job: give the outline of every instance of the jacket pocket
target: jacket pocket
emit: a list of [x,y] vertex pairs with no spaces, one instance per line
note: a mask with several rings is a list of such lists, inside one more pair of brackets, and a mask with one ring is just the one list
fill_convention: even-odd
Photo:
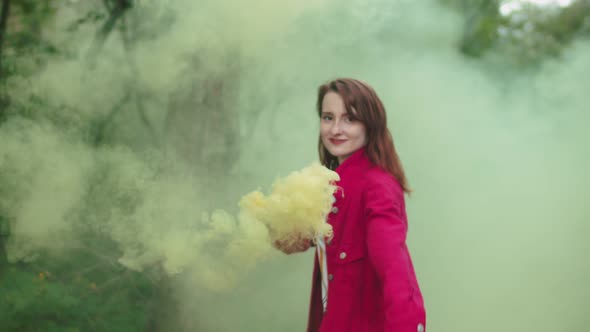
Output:
[[356,261],[364,259],[366,255],[364,248],[362,246],[346,245],[341,245],[336,253],[334,258],[336,265],[344,265],[356,262]]
[[342,285],[342,290],[348,293],[349,292],[360,289],[363,282],[364,274],[366,267],[366,252],[362,246],[346,245],[341,245],[335,253],[334,260],[334,275],[333,275],[335,282]]

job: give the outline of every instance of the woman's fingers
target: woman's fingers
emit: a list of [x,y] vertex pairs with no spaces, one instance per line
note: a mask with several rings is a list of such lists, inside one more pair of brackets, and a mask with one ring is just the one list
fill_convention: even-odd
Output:
[[294,242],[290,244],[285,243],[285,241],[277,240],[273,241],[273,246],[277,249],[287,254],[292,254],[294,253],[306,251],[311,245],[311,240],[307,239],[301,239],[299,240]]

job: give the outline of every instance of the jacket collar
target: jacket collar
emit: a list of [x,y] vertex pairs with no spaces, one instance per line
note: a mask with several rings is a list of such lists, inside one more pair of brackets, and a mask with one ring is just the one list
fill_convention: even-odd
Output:
[[338,166],[335,170],[340,176],[350,170],[358,167],[369,166],[371,163],[366,152],[366,148],[362,147],[356,151],[351,154],[343,163]]

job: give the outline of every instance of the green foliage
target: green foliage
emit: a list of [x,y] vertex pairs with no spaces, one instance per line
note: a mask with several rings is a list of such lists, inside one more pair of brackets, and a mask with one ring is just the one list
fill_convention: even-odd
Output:
[[55,13],[55,9],[51,4],[52,1],[26,0],[11,1],[12,8],[12,12],[11,16],[13,20],[10,28],[11,32],[9,35],[10,39],[9,42],[11,46],[19,50],[28,49],[35,49],[47,52],[56,52],[57,50],[54,46],[46,42],[42,37],[42,32],[44,25],[48,23]]
[[498,28],[501,22],[497,15],[482,15],[474,18],[472,23],[466,28],[460,48],[463,53],[469,56],[478,57],[482,56],[487,51],[492,48],[498,36]]
[[490,0],[469,1],[457,0],[439,0],[444,4],[462,14],[465,19],[464,31],[459,47],[460,51],[467,56],[478,58],[484,57],[491,52],[499,54],[506,60],[515,64],[520,68],[534,67],[547,58],[559,56],[561,52],[574,38],[590,31],[590,1],[584,0],[579,0],[564,8],[547,8],[532,4],[522,3],[522,8],[505,16],[500,13],[499,6],[506,1]]
[[519,66],[536,66],[548,57],[558,57],[561,53],[581,31],[590,17],[590,7],[588,2],[578,1],[569,6],[562,9],[547,9],[532,5],[524,5],[522,9],[507,16],[496,28],[500,32],[496,41],[496,49],[510,59]]
[[[6,211],[0,211],[0,328],[3,332],[54,331],[145,331],[149,320],[153,320],[154,293],[158,286],[147,273],[135,272],[123,267],[116,261],[121,254],[113,242],[87,230],[77,238],[82,243],[78,249],[59,252],[45,253],[30,262],[10,263],[6,260],[6,245],[10,238],[10,225]],[[55,1],[25,0],[11,1],[11,10],[4,41],[0,64],[2,68],[0,80],[0,127],[10,118],[24,118],[39,124],[48,123],[74,141],[92,142],[97,120],[90,118],[80,119],[82,112],[59,102],[53,102],[33,92],[17,96],[7,91],[25,91],[28,81],[44,68],[45,64],[56,57],[64,56],[69,51],[61,45],[53,45],[45,36],[44,30],[51,28],[56,9]],[[95,26],[105,20],[108,13],[91,7],[84,16],[69,25],[71,34],[84,25]],[[7,198],[16,195],[8,178],[0,187],[0,193]],[[74,216],[86,226],[88,216],[82,214]],[[6,166],[6,160],[0,160],[0,165]]]
[[[56,264],[60,260],[42,260],[52,262],[51,269],[43,269],[33,264],[24,264],[12,265],[0,279],[0,324],[5,332],[20,331],[144,331],[147,321],[147,307],[150,302],[146,300],[151,288],[150,282],[140,274],[127,271],[116,271],[111,267],[96,263],[96,259],[82,255],[68,257],[69,261]],[[89,267],[81,269],[85,264],[94,264]]]

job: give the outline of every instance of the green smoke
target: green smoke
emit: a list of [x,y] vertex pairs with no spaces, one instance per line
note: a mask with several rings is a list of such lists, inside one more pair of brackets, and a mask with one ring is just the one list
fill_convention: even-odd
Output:
[[[590,247],[584,236],[590,231],[587,199],[590,195],[590,154],[587,121],[590,46],[586,40],[575,41],[559,58],[549,59],[533,71],[520,71],[494,54],[475,61],[456,51],[463,27],[461,16],[434,2],[386,1],[301,1],[297,3],[171,0],[167,1],[137,1],[122,24],[98,48],[96,33],[103,21],[84,23],[72,31],[71,24],[88,11],[105,12],[102,7],[81,2],[59,5],[46,36],[65,51],[64,55],[47,57],[47,65],[33,75],[14,75],[5,83],[14,107],[0,129],[0,201],[2,215],[10,221],[9,257],[13,260],[38,261],[48,257],[69,257],[73,250],[97,250],[123,267],[130,257],[149,275],[167,279],[176,305],[169,325],[189,331],[300,331],[305,328],[313,253],[288,256],[223,258],[220,254],[230,241],[225,237],[210,239],[207,246],[185,247],[187,233],[205,237],[214,228],[212,213],[218,208],[235,213],[239,197],[315,160],[318,127],[314,109],[316,85],[337,76],[352,76],[372,83],[387,107],[389,124],[415,194],[407,201],[410,227],[409,244],[426,304],[429,328],[434,331],[540,331],[583,330],[590,322],[587,309]],[[235,287],[220,293],[214,286],[222,277]],[[166,265],[171,272],[182,266],[186,272],[166,277]],[[32,66],[26,58],[16,60],[22,68]]]

